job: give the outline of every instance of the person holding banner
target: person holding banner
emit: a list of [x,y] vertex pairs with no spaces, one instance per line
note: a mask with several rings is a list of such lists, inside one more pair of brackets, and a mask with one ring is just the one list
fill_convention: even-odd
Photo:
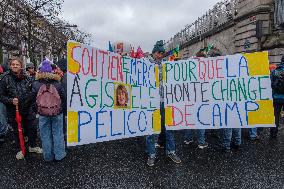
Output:
[[[165,114],[164,101],[163,80],[162,65],[161,63],[165,50],[163,46],[163,41],[161,40],[156,42],[152,51],[153,57],[154,59],[153,63],[154,63],[158,66],[159,72],[159,79],[160,83],[159,87],[160,101],[160,105],[161,123],[161,127],[162,131],[164,128],[165,132],[165,135],[166,151],[169,158],[176,163],[181,163],[181,162],[180,158],[176,155],[175,151],[176,151],[174,135],[173,136],[173,131],[167,131],[165,128]],[[147,165],[150,166],[154,166],[155,162],[156,154],[155,143],[157,142],[157,138],[158,136],[154,134],[146,137],[146,152],[147,152],[149,156],[148,155]]]
[[[29,147],[28,151],[35,153],[42,153],[42,149],[36,146],[37,130],[36,115],[32,108],[31,87],[32,83],[29,77],[24,73],[23,68],[23,63],[21,59],[17,58],[12,58],[9,62],[10,70],[1,75],[0,84],[0,101],[6,105],[8,122],[12,126],[13,130],[15,139],[15,143],[18,149],[20,150],[20,145],[18,131],[18,127],[17,123],[15,119],[16,115],[16,106],[19,105],[19,112],[22,116],[22,122],[24,126],[25,132],[28,136]],[[16,154],[16,158],[19,160],[24,159],[24,156],[21,150]]]
[[253,128],[249,128],[248,130],[249,140],[253,142],[255,142],[259,140],[260,138],[258,134],[257,133],[257,127]]
[[[222,147],[223,152],[231,152],[231,147],[237,150],[241,150],[240,149],[242,141],[241,136],[241,129],[239,128],[226,128],[221,130],[223,134],[222,141]],[[233,143],[232,141],[233,138]]]
[[[204,149],[208,147],[208,143],[205,140],[205,129],[198,129],[196,130],[197,136],[198,148],[200,149]],[[189,129],[185,131],[185,137],[184,144],[187,145],[188,145],[193,143],[193,130],[191,129]]]
[[[198,148],[200,149],[204,149],[208,147],[208,143],[205,141],[205,137],[206,133],[205,129],[198,129],[197,131],[196,129],[197,136]],[[185,136],[184,144],[187,145],[192,144],[193,142],[193,130],[189,129],[184,131],[186,132],[185,133],[184,138]],[[205,57],[206,57],[205,53],[202,53],[202,51],[200,51],[196,54],[196,58]],[[216,132],[214,129],[212,132]]]
[[274,127],[270,128],[270,135],[273,139],[277,138],[278,130],[280,123],[281,112],[284,106],[284,54],[281,59],[281,61],[280,65],[278,65],[276,69],[271,72],[271,79],[272,91],[273,101],[274,111],[275,121],[276,127]]

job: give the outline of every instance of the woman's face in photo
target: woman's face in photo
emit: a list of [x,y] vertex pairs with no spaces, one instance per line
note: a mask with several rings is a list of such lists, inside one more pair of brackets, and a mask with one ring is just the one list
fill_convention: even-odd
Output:
[[121,90],[118,90],[117,93],[117,101],[119,106],[126,106],[127,101],[125,92]]

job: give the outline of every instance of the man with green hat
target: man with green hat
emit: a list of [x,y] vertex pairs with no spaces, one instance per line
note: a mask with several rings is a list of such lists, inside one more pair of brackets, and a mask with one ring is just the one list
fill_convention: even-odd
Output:
[[[152,53],[154,60],[151,62],[154,63],[158,66],[159,70],[159,79],[160,83],[159,87],[160,101],[161,124],[161,129],[165,134],[166,152],[169,158],[176,163],[181,163],[181,162],[180,158],[176,155],[175,151],[176,151],[174,135],[173,136],[173,131],[167,131],[165,127],[165,119],[164,98],[164,92],[162,68],[162,64],[161,62],[164,56],[165,51],[162,40],[158,41],[157,41],[153,48]],[[148,166],[154,166],[156,155],[155,142],[156,144],[158,136],[154,134],[146,137],[146,152],[149,154],[147,162]]]

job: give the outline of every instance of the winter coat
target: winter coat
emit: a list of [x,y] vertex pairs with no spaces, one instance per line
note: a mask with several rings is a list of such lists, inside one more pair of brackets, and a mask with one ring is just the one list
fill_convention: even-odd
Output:
[[282,70],[284,71],[284,64],[280,64],[276,69],[271,72],[271,77],[272,91],[273,101],[277,103],[284,103],[284,94],[280,94],[278,93],[274,90],[273,90],[275,86],[274,85],[274,81],[276,76],[275,76],[277,73],[277,71]]
[[54,85],[57,90],[59,95],[60,95],[62,107],[61,110],[61,114],[62,112],[62,111],[66,105],[66,95],[64,89],[64,88],[61,82],[60,83],[61,78],[58,74],[50,73],[37,73],[34,81],[32,87],[32,95],[35,100],[36,98],[40,88],[43,84],[50,84]]
[[35,80],[35,74],[33,75],[28,75],[28,76],[33,83]]
[[[61,79],[62,85],[64,89],[65,95],[63,96],[67,97],[67,73],[66,71]],[[63,110],[66,116],[67,112],[67,106],[65,106],[64,105]]]
[[1,136],[1,135],[5,134],[8,128],[7,121],[6,109],[5,105],[1,102],[0,103],[0,138]]
[[13,105],[13,98],[18,98],[19,102],[19,110],[20,114],[24,116],[29,116],[27,115],[32,114],[31,101],[30,103],[31,98],[32,90],[31,92],[32,83],[29,77],[23,73],[18,76],[10,70],[10,71],[6,72],[0,76],[0,101],[6,105],[8,118],[14,119],[15,115],[16,109],[15,105]]
[[8,127],[7,122],[6,106],[1,102],[0,103],[0,136],[6,133]]

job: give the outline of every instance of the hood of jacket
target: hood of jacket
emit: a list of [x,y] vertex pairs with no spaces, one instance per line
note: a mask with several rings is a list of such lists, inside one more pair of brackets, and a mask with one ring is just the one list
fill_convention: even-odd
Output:
[[61,79],[61,78],[58,74],[52,73],[43,72],[39,72],[37,73],[36,74],[35,79],[38,80],[48,80],[46,81],[51,80],[60,81]]

